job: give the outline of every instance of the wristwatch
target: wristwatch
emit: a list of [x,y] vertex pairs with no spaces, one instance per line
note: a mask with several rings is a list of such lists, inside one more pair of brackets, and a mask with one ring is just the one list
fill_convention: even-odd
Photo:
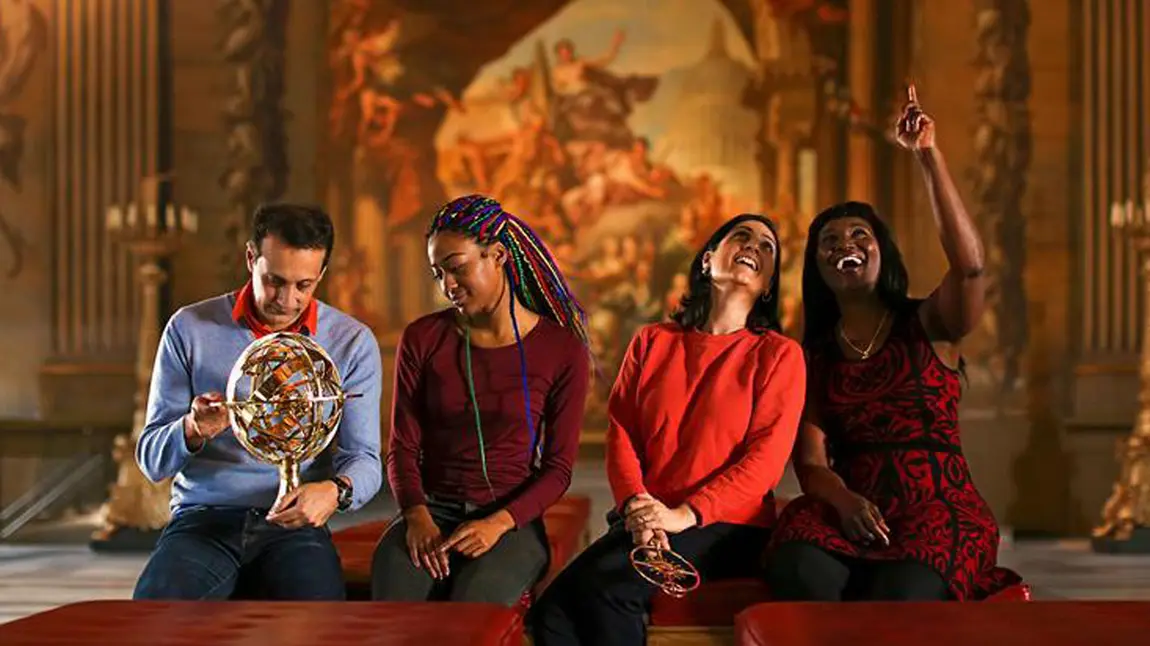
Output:
[[337,511],[344,512],[350,508],[352,501],[353,489],[351,485],[346,482],[343,478],[338,477],[334,477],[330,480],[335,483],[338,489],[337,507]]

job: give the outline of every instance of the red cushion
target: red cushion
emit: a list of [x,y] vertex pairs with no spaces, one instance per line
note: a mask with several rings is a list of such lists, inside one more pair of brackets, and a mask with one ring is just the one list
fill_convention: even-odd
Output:
[[[761,579],[746,578],[706,583],[679,600],[660,593],[651,600],[650,626],[730,626],[737,614],[754,605],[771,601],[770,590]],[[991,602],[1023,602],[1031,600],[1031,590],[1028,584],[1022,583],[1005,589],[986,599]]]
[[478,644],[486,646],[522,646],[524,637],[522,619],[515,611],[492,604],[450,603],[394,603],[233,601],[217,602],[155,602],[120,600],[87,602],[68,605],[0,625],[0,645],[23,646],[52,644],[138,646],[158,644],[246,644],[274,643],[278,646],[313,644],[354,644],[358,646],[393,646],[397,644]]
[[561,514],[571,514],[588,518],[590,517],[591,507],[591,501],[589,497],[580,495],[570,495],[562,498],[549,508],[545,513],[545,519],[548,515]]
[[1037,603],[918,603],[898,602],[832,603],[761,603],[736,617],[735,643],[751,646],[815,646],[838,644],[861,646],[969,646],[987,644],[1018,645],[1028,643],[1055,645],[1130,644],[1143,643],[1146,638],[1150,603],[1136,601],[1049,601]]
[[761,579],[748,578],[716,581],[702,584],[683,598],[677,599],[659,592],[652,598],[649,622],[651,626],[732,626],[736,614],[753,605],[770,600],[769,590]]
[[1025,583],[1019,583],[1006,588],[986,598],[985,601],[994,602],[1027,602],[1032,600],[1031,587]]

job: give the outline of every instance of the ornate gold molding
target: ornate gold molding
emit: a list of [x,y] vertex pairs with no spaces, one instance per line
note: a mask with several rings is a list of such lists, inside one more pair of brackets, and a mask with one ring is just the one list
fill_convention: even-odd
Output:
[[[26,122],[24,118],[5,110],[4,106],[10,103],[21,93],[36,62],[47,45],[47,22],[43,13],[31,0],[0,0],[0,43],[5,44],[0,50],[0,181],[0,185],[6,184],[18,193],[22,187],[20,165],[23,160]],[[6,275],[10,279],[18,276],[23,268],[24,251],[27,244],[21,233],[0,208],[0,241],[9,248],[12,256]],[[5,201],[0,197],[0,205]]]
[[976,161],[973,171],[973,203],[976,219],[988,241],[988,271],[991,278],[990,301],[996,355],[1000,355],[1001,369],[996,373],[1002,393],[1012,392],[1021,376],[1027,339],[1028,310],[1025,285],[1026,221],[1022,203],[1026,190],[1032,148],[1031,119],[1028,103],[1031,91],[1031,67],[1027,50],[1030,13],[1028,0],[979,0],[976,12],[977,51],[976,60],[976,124],[974,142]]
[[259,203],[279,199],[285,192],[289,168],[286,141],[286,114],[281,105],[284,96],[286,36],[289,0],[222,0],[221,7],[226,32],[222,55],[231,68],[233,87],[226,109],[228,168],[220,179],[230,206],[225,225],[226,238],[222,269],[226,284],[235,284],[246,279],[239,252],[247,238],[249,217]]

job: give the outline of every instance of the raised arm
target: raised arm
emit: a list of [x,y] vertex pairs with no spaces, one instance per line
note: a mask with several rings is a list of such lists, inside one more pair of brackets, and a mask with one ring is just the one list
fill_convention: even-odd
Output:
[[590,57],[585,59],[586,63],[596,67],[603,68],[608,66],[614,62],[617,58],[625,38],[625,32],[621,29],[617,29],[614,35],[611,43],[607,51],[596,57]]
[[621,513],[627,502],[636,495],[646,493],[642,465],[632,435],[638,431],[636,418],[638,373],[645,344],[644,334],[641,330],[631,341],[610,394],[607,407],[608,419],[605,458],[607,475],[617,510]]
[[154,483],[176,476],[194,455],[185,438],[184,418],[189,412],[194,395],[192,389],[191,368],[186,345],[178,330],[177,321],[179,317],[179,311],[167,323],[162,334],[153,366],[144,427],[136,445],[135,456],[143,474]]
[[350,510],[357,510],[371,500],[378,492],[382,483],[382,470],[380,452],[380,410],[382,365],[379,348],[373,334],[365,328],[355,337],[353,359],[343,380],[344,389],[351,393],[362,393],[362,397],[347,400],[336,441],[333,463],[336,475],[351,481],[352,487],[352,499]]
[[401,510],[405,512],[414,507],[426,505],[426,497],[422,485],[420,463],[422,432],[419,416],[420,404],[415,401],[422,378],[422,363],[414,348],[414,340],[409,327],[400,338],[395,361],[393,398],[391,416],[392,424],[386,463],[389,485]]
[[908,102],[898,122],[896,136],[902,146],[914,152],[926,182],[927,190],[944,252],[948,261],[948,269],[942,280],[924,304],[921,313],[923,324],[932,338],[957,343],[976,327],[984,312],[987,286],[984,270],[985,261],[983,244],[975,225],[968,214],[941,153],[935,145],[935,122],[919,108],[915,87],[911,86],[908,91]]
[[699,526],[709,524],[726,509],[746,508],[747,504],[761,499],[778,485],[784,473],[786,463],[792,451],[805,399],[806,365],[802,350],[797,343],[787,340],[779,350],[777,358],[766,376],[757,386],[750,428],[747,432],[746,449],[742,456],[687,499],[687,504],[697,513]]
[[523,527],[540,516],[565,493],[570,485],[574,463],[578,454],[579,438],[583,424],[585,405],[588,391],[590,356],[581,343],[573,345],[570,360],[562,369],[552,387],[544,408],[542,433],[543,445],[541,464],[531,483],[507,505],[506,509],[516,527]]

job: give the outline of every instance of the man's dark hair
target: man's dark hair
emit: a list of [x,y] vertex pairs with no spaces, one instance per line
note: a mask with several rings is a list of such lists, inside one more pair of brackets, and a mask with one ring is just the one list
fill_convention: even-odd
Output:
[[323,267],[327,266],[334,245],[334,227],[330,216],[322,209],[316,206],[290,203],[275,203],[258,206],[253,215],[251,241],[258,256],[261,249],[261,242],[269,235],[274,235],[288,245],[297,249],[323,249],[325,253]]

